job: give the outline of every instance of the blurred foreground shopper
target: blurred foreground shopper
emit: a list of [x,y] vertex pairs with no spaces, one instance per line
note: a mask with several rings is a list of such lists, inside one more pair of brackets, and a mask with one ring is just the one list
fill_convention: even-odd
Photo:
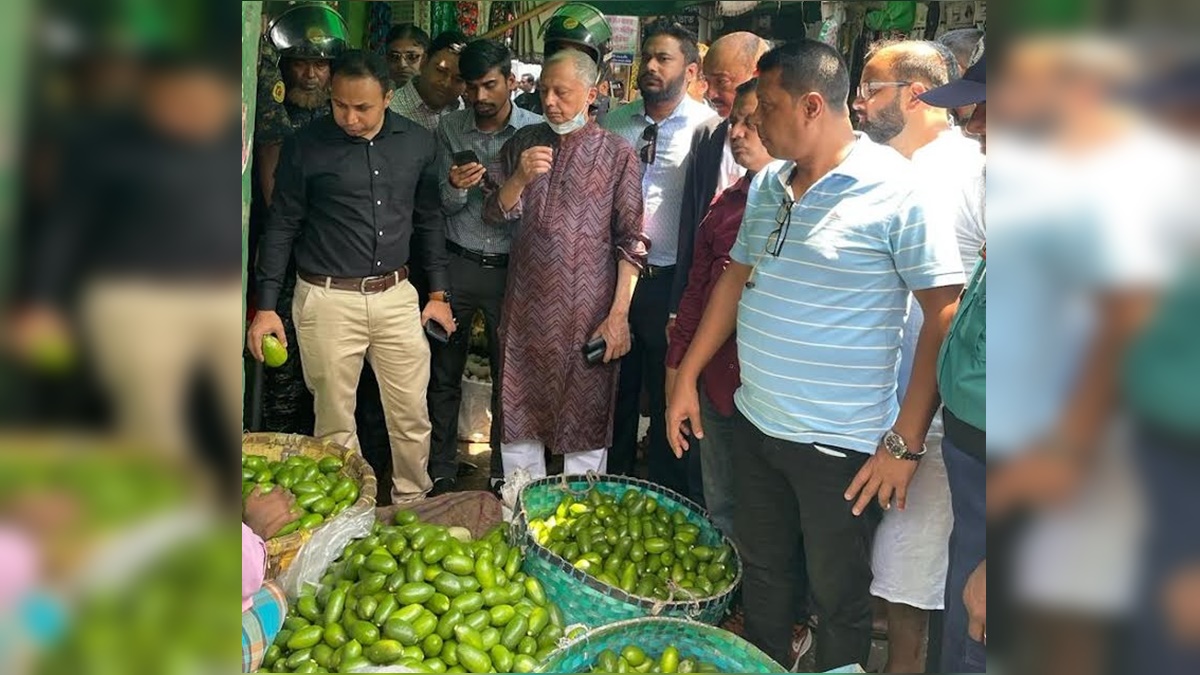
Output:
[[[964,276],[951,227],[925,219],[903,157],[851,129],[848,104],[849,74],[840,54],[826,44],[806,39],[769,51],[759,62],[758,108],[753,118],[768,153],[780,159],[755,176],[729,268],[718,279],[693,342],[681,365],[668,419],[672,446],[678,454],[687,449],[686,432],[705,439],[697,392],[698,375],[736,328],[742,385],[735,394],[741,455],[735,466],[735,528],[746,566],[744,592],[747,637],[779,662],[789,658],[799,540],[803,545],[817,615],[816,666],[821,670],[867,661],[871,644],[870,541],[882,508],[905,508],[905,490],[924,451],[923,442],[936,405],[934,362]],[[908,292],[914,293],[928,317],[918,342],[912,380],[902,405],[896,398],[896,369]]]
[[[959,77],[954,56],[940,44],[920,41],[904,41],[882,45],[868,55],[853,105],[862,129],[873,141],[887,144],[911,160],[910,170],[915,171],[927,217],[952,221],[964,270],[973,270],[984,242],[983,215],[983,157],[978,140],[966,136],[950,122],[947,110],[921,102],[919,95]],[[935,416],[925,439],[927,450],[909,487],[908,509],[886,511],[874,538],[872,559],[872,595],[888,601],[888,658],[884,672],[924,672],[929,611],[943,609],[948,541],[952,524],[949,488],[941,448],[943,425],[941,414]],[[898,392],[901,401],[905,395],[917,342],[924,319],[919,305],[910,298],[902,345]]]
[[[499,330],[513,231],[486,224],[483,219],[485,189],[497,187],[491,174],[499,164],[501,147],[521,128],[544,121],[540,116],[514,106],[509,95],[514,83],[509,49],[495,40],[477,40],[467,45],[459,59],[470,109],[450,113],[441,119],[437,133],[440,148],[442,201],[447,220],[446,244],[449,254],[451,303],[457,324],[465,330],[446,344],[431,342],[432,373],[428,397],[432,434],[429,474],[433,482],[432,496],[455,489],[457,481],[459,412],[463,395],[462,380],[468,354],[470,327],[477,311],[483,312],[492,380],[492,422],[489,440],[492,450],[490,485],[494,492],[504,476],[501,458],[500,372]],[[455,155],[473,152],[475,161],[456,162]]]
[[[509,277],[500,334],[502,361],[503,460],[506,477],[521,468],[536,476],[545,476],[544,447],[565,456],[565,473],[605,472],[617,386],[617,362],[630,348],[629,311],[639,271],[645,263],[647,243],[642,233],[642,196],[637,156],[624,140],[588,121],[588,107],[596,95],[597,65],[582,51],[562,50],[550,58],[542,71],[541,88],[547,123],[522,128],[502,147],[497,189],[485,201],[484,221],[513,231]],[[597,336],[607,343],[602,364],[587,365],[584,346]]]
[[222,57],[162,50],[147,55],[137,103],[129,111],[83,127],[80,134],[67,142],[60,168],[56,200],[38,234],[29,276],[30,307],[15,326],[18,338],[41,342],[66,334],[65,306],[80,296],[81,325],[124,436],[135,443],[180,456],[189,456],[195,442],[187,430],[187,398],[197,371],[205,371],[217,387],[225,423],[221,431],[232,447],[237,441],[242,411],[242,367],[238,355],[242,317],[230,308],[241,306],[240,237],[237,226],[239,209],[232,193],[222,195],[216,187],[226,183],[228,157],[239,144],[237,66]]
[[241,529],[242,539],[241,569],[242,601],[242,672],[254,672],[260,667],[267,649],[273,642],[287,613],[287,600],[281,588],[266,578],[267,558],[265,542],[296,517],[294,510],[294,497],[289,491],[281,489],[262,494],[257,487],[244,501]]
[[[430,488],[427,467],[430,429],[425,399],[429,375],[429,348],[421,325],[433,319],[451,334],[455,328],[447,298],[444,222],[439,206],[436,143],[430,132],[386,109],[392,95],[384,61],[376,55],[354,50],[339,57],[332,67],[333,116],[313,123],[285,143],[270,218],[261,241],[258,262],[258,310],[248,333],[248,346],[255,358],[262,359],[262,338],[268,333],[287,340],[276,309],[284,275],[294,247],[298,279],[292,306],[307,383],[315,398],[316,435],[355,448],[359,447],[354,415],[356,390],[364,358],[370,360],[380,385],[393,456],[393,501],[400,503],[422,498]],[[416,228],[422,235],[432,292],[424,313],[419,309],[417,292],[407,280],[410,238]]]

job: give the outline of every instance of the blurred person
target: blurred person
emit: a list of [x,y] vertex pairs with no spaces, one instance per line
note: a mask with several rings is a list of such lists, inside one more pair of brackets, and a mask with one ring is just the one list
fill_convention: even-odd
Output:
[[598,94],[595,102],[589,106],[589,121],[602,125],[604,124],[608,113],[612,105],[612,100],[610,94],[610,83],[605,69],[598,84]]
[[466,36],[456,31],[445,31],[437,36],[431,44],[418,74],[413,76],[402,86],[397,87],[389,105],[391,110],[415,122],[431,132],[435,132],[441,117],[453,111],[462,109],[462,97],[465,86],[459,70],[459,55],[468,41]]
[[[757,107],[757,80],[751,79],[738,87],[728,124],[730,146],[736,159],[748,172],[730,187],[717,196],[699,228],[694,264],[691,268],[686,290],[680,304],[678,319],[670,325],[667,364],[670,382],[688,349],[716,281],[730,263],[729,253],[741,223],[752,177],[773,161],[760,140],[751,118]],[[707,434],[700,452],[704,501],[713,521],[727,537],[735,538],[733,467],[736,451],[734,390],[741,384],[735,336],[730,336],[701,374],[703,385],[700,395],[701,414]],[[792,670],[812,645],[812,637],[806,622],[811,614],[807,610],[809,589],[805,578],[797,590],[798,608],[794,632]]]
[[[979,142],[963,135],[962,131],[950,124],[946,109],[928,105],[919,98],[924,92],[945,85],[956,70],[952,55],[943,53],[930,42],[904,41],[882,45],[868,54],[852,107],[859,118],[859,128],[877,143],[886,143],[910,160],[920,182],[927,217],[947,218],[953,223],[964,270],[973,269],[984,240],[982,216],[982,159]],[[872,594],[888,602],[888,660],[883,672],[922,672],[924,667],[929,612],[943,609],[948,541],[952,524],[949,488],[941,449],[942,417],[935,414],[925,441],[927,451],[909,487],[909,509],[886,511],[875,535],[872,558]],[[923,319],[919,304],[911,303],[904,329],[898,395],[903,399]]]
[[[429,371],[429,348],[421,326],[434,320],[450,335],[456,329],[447,297],[445,231],[440,206],[436,140],[419,125],[387,109],[392,97],[385,62],[378,55],[350,50],[334,61],[332,83],[333,115],[308,126],[286,142],[275,197],[257,258],[258,308],[248,332],[247,345],[253,356],[262,361],[262,337],[271,333],[286,344],[287,337],[276,309],[289,258],[294,252],[298,279],[292,305],[306,382],[315,399],[315,435],[354,449],[359,447],[355,418],[355,397],[364,358],[370,361],[379,384],[392,451],[392,502],[405,503],[421,498],[432,488],[427,473],[430,428],[426,400]],[[423,246],[431,290],[424,310],[419,309],[418,292],[408,280],[410,239]]]
[[[499,331],[513,232],[507,228],[497,228],[484,222],[484,190],[496,187],[489,172],[497,169],[502,146],[520,129],[544,121],[540,116],[514,106],[508,95],[514,84],[511,54],[503,44],[492,40],[477,40],[468,44],[459,57],[470,109],[450,113],[442,119],[437,132],[441,162],[441,198],[447,221],[446,244],[449,255],[449,298],[458,325],[470,326],[477,310],[484,316],[492,377],[492,425],[489,437],[492,450],[490,482],[494,492],[504,479],[500,448],[501,430],[500,399],[501,392]],[[432,496],[457,488],[458,421],[462,395],[462,380],[469,343],[463,336],[444,344],[431,342],[432,372],[428,398],[432,433],[429,474],[433,483]],[[479,161],[458,165],[453,159],[456,153],[472,150]]]
[[393,25],[389,30],[385,39],[386,53],[389,66],[389,74],[394,88],[398,90],[406,86],[410,80],[420,73],[426,54],[430,51],[431,42],[427,33],[419,27],[410,23]]
[[187,402],[196,371],[203,370],[216,383],[224,422],[220,434],[233,445],[240,429],[242,377],[232,338],[242,320],[228,308],[241,305],[239,238],[236,228],[221,229],[213,224],[238,219],[233,201],[214,199],[209,188],[221,183],[223,158],[238,142],[238,88],[232,69],[217,56],[162,50],[147,56],[140,95],[128,111],[94,122],[65,144],[57,195],[71,195],[54,203],[36,238],[28,280],[29,296],[13,327],[17,344],[30,353],[47,344],[72,344],[66,309],[79,299],[79,324],[89,352],[95,357],[98,376],[112,403],[120,435],[166,453],[192,459],[195,442],[187,428]]
[[[906,489],[924,451],[923,442],[936,406],[934,361],[964,279],[952,229],[925,218],[904,158],[851,128],[848,68],[836,50],[820,41],[802,40],[772,50],[759,60],[758,108],[751,119],[771,157],[781,157],[754,177],[729,266],[714,285],[704,316],[680,367],[667,419],[673,450],[679,455],[691,447],[685,435],[705,440],[697,389],[698,376],[736,329],[742,382],[735,395],[740,458],[734,465],[735,529],[743,557],[747,638],[781,663],[788,659],[801,537],[817,615],[816,666],[821,671],[867,660],[871,646],[870,541],[882,509],[906,508]],[[902,404],[896,398],[896,374],[907,295],[914,292],[929,319],[923,326],[909,386]]]
[[[523,127],[502,147],[495,181],[501,187],[487,194],[483,220],[512,233],[508,283],[501,322],[502,454],[506,477],[521,468],[536,477],[546,475],[544,448],[564,456],[564,473],[605,472],[617,387],[617,361],[630,350],[629,314],[639,271],[645,264],[647,243],[643,235],[642,202],[637,156],[624,140],[587,120],[587,107],[596,95],[597,64],[581,50],[561,50],[546,61],[540,83],[547,123]],[[589,367],[580,351],[595,337],[605,339],[603,363]]]
[[[745,170],[734,158],[728,137],[729,125],[727,119],[731,113],[738,86],[753,78],[757,60],[770,49],[766,41],[749,32],[736,32],[717,38],[704,60],[704,73],[709,85],[706,95],[717,116],[695,130],[690,153],[693,159],[688,167],[680,210],[676,272],[671,292],[669,330],[689,277],[695,233],[714,198],[739,180]],[[667,371],[668,398],[674,373]]]
[[260,668],[267,649],[272,643],[281,628],[288,609],[288,602],[282,588],[267,578],[267,554],[265,542],[272,537],[283,527],[299,516],[292,493],[284,489],[276,489],[264,494],[257,486],[244,500],[241,528],[242,544],[241,566],[242,602],[242,672],[255,672]]
[[695,36],[678,24],[659,22],[644,29],[638,80],[643,99],[616,109],[608,116],[604,128],[618,135],[639,151],[642,164],[639,173],[644,203],[645,233],[652,243],[646,266],[642,270],[630,313],[634,343],[629,357],[622,362],[610,468],[614,474],[634,475],[640,414],[639,398],[644,385],[650,401],[649,446],[647,452],[650,480],[691,498],[702,499],[702,481],[689,479],[689,463],[698,464],[698,458],[680,462],[669,450],[663,425],[666,401],[665,388],[666,328],[676,267],[680,214],[687,172],[693,162],[691,143],[697,128],[716,116],[711,109],[686,95],[687,83],[696,77],[699,62]]
[[[989,190],[1022,196],[988,211],[994,225],[989,248],[1001,253],[990,267],[1003,278],[988,300],[994,315],[987,413],[998,420],[988,440],[987,508],[989,535],[1029,517],[1009,547],[988,546],[993,587],[993,623],[1014,622],[997,636],[1025,637],[1020,654],[1034,653],[1041,671],[1097,672],[1112,660],[1125,613],[1140,608],[1132,641],[1140,658],[1137,668],[1155,672],[1191,672],[1195,665],[1160,631],[1161,607],[1135,606],[1141,503],[1129,464],[1132,458],[1117,435],[1120,365],[1160,291],[1173,282],[1188,248],[1175,238],[1174,226],[1194,222],[1194,205],[1187,204],[1195,165],[1177,138],[1165,136],[1118,96],[1139,74],[1138,60],[1124,45],[1099,37],[1046,36],[1011,46],[998,70],[991,97],[994,137],[1001,140],[989,163]],[[1152,510],[1166,503],[1180,518],[1167,533],[1150,531],[1151,552],[1158,535],[1171,551],[1186,551],[1181,533],[1191,525],[1175,501],[1161,501],[1157,492],[1145,494]],[[1018,603],[1013,618],[1000,611],[1009,596]],[[991,650],[996,655],[1011,645],[997,640]]]
[[530,74],[525,74],[522,78],[520,87],[521,93],[514,98],[514,103],[517,107],[535,114],[542,114],[540,97],[536,90],[537,88],[537,80]]
[[699,69],[697,72],[695,79],[691,80],[688,86],[688,95],[693,99],[702,103],[707,103],[706,95],[708,90],[708,84],[703,69],[703,62],[709,49],[708,45],[702,43],[698,43],[697,48],[698,59],[696,63]]

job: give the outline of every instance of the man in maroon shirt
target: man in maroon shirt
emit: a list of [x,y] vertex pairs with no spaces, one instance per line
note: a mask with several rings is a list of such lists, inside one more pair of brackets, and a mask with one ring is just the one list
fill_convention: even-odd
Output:
[[[748,172],[714,200],[697,230],[693,260],[676,320],[670,332],[667,359],[667,399],[671,397],[677,369],[686,354],[701,319],[712,288],[729,263],[729,252],[737,236],[753,176],[773,160],[765,149],[749,119],[757,106],[756,79],[739,86],[730,118],[729,141],[734,160]],[[732,469],[734,402],[732,396],[741,383],[735,335],[727,341],[702,373],[702,418],[706,433],[701,452],[704,498],[714,521],[722,531],[731,536],[733,532]]]

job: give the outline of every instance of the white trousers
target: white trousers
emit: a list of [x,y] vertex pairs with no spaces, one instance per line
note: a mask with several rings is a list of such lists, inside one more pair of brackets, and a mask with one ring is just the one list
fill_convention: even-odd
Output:
[[[544,453],[544,444],[538,441],[520,441],[512,443],[502,443],[501,448],[505,477],[509,477],[518,469],[523,469],[536,479],[546,477],[546,467]],[[571,453],[564,455],[564,474],[584,474],[588,471],[594,471],[601,474],[605,473],[607,462],[607,448]]]

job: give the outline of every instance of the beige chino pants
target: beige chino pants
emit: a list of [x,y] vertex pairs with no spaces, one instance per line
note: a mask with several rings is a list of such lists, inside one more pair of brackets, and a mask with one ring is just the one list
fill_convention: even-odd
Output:
[[292,307],[306,384],[315,399],[315,435],[359,450],[355,418],[356,392],[365,357],[370,362],[379,383],[392,454],[393,466],[392,502],[403,503],[421,499],[432,487],[427,472],[431,431],[426,400],[430,371],[430,350],[421,324],[417,292],[408,280],[377,294],[330,289],[298,279]]

